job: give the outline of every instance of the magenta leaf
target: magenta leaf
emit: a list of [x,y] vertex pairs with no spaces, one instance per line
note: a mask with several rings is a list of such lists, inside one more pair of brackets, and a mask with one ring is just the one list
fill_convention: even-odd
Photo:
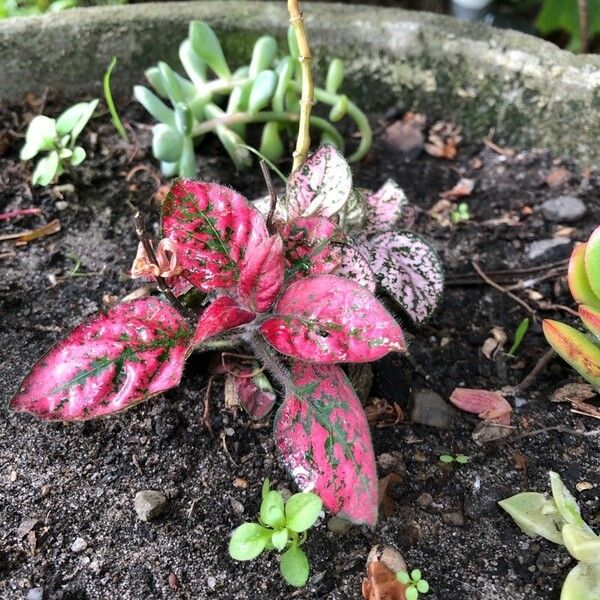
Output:
[[187,329],[184,319],[170,304],[154,296],[120,304],[107,312],[98,314],[76,328],[36,364],[24,380],[10,405],[13,409],[30,413],[44,419],[69,421],[89,419],[122,411],[154,395],[178,385],[181,378],[184,362],[190,350],[191,332]]
[[444,271],[439,257],[436,251],[424,238],[410,231],[398,231],[380,234],[369,238],[371,266],[377,277],[378,282],[416,324],[421,324],[431,316],[440,302],[444,285]]
[[338,253],[340,266],[333,272],[334,274],[356,282],[367,289],[370,293],[374,294],[376,290],[376,278],[366,258],[355,248],[346,244],[335,244],[335,251]]
[[164,235],[177,243],[177,264],[183,269],[181,276],[203,291],[234,287],[238,280],[240,266],[252,236],[255,246],[269,236],[262,216],[244,197],[227,187],[215,184],[198,182],[182,179],[172,187],[163,205],[162,226]]
[[253,375],[252,372],[247,370],[241,370],[238,376],[234,376],[234,385],[239,401],[241,405],[251,418],[258,420],[263,418],[270,412],[274,405],[276,400],[276,394],[267,376],[262,371]]
[[339,211],[348,200],[352,190],[352,179],[349,166],[345,159],[333,146],[324,145],[309,157],[289,178],[287,188],[287,210],[289,219],[314,216],[330,217]]
[[282,237],[286,240],[285,255],[287,268],[296,275],[308,276],[329,273],[339,265],[339,257],[333,253],[329,242],[335,232],[335,226],[332,221],[324,217],[310,217],[308,218],[297,218],[285,224],[281,231]]
[[510,425],[510,415],[512,408],[506,399],[497,392],[477,389],[460,388],[456,388],[452,393],[449,401],[463,411],[477,414],[482,419],[507,425]]
[[377,519],[378,499],[378,489],[374,455],[367,421],[359,400],[341,368],[334,365],[313,365],[296,361],[292,370],[292,386],[277,414],[274,427],[276,444],[290,472],[303,491],[313,491],[320,496],[326,508],[355,523],[375,524]]
[[393,180],[388,179],[378,191],[367,196],[366,201],[366,219],[365,228],[367,233],[380,233],[394,229],[400,222],[402,227],[411,227],[414,222],[414,210],[408,203],[407,197],[402,189]]
[[242,308],[230,296],[221,296],[213,301],[204,311],[200,317],[193,338],[193,344],[198,345],[207,339],[216,335],[222,334],[232,329],[250,322],[255,318],[255,314]]
[[378,300],[358,283],[333,275],[322,275],[297,281],[288,287],[275,308],[275,316],[264,321],[260,328],[267,341],[283,354],[306,361],[324,363],[373,361],[392,351],[405,351],[404,335],[399,326]]
[[276,235],[259,242],[256,246],[249,245],[247,250],[245,259],[242,265],[238,287],[238,293],[245,306],[256,312],[264,312],[270,308],[279,293],[283,283],[284,275],[284,266],[283,243],[280,235]]

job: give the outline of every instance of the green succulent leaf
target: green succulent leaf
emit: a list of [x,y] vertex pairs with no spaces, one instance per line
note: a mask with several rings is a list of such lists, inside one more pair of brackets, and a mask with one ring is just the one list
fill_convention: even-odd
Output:
[[600,298],[600,226],[594,230],[587,243],[585,253],[585,267],[590,285],[596,297]]
[[580,509],[575,499],[556,472],[550,471],[549,473],[553,498],[558,510],[564,521],[593,534],[593,532],[581,517],[580,513]]
[[263,128],[259,150],[260,153],[271,162],[275,162],[281,158],[285,153],[285,149],[279,131],[279,124],[276,122],[268,122]]
[[590,563],[600,563],[600,538],[589,530],[577,526],[567,522],[563,527],[562,532],[563,541],[571,556],[581,562]]
[[309,492],[293,494],[288,500],[285,506],[285,513],[287,525],[290,530],[299,533],[306,531],[315,523],[322,509],[322,501],[316,494]]
[[283,528],[283,529],[276,531],[272,534],[271,541],[275,549],[279,550],[283,550],[285,547],[289,538],[289,533],[287,528]]
[[[553,502],[548,500],[544,494],[533,492],[524,492],[498,502],[500,506],[509,514],[524,533],[532,537],[539,535],[557,544],[563,544],[561,530],[565,521],[559,512],[554,510]],[[549,506],[552,510],[548,511]]]
[[189,28],[189,38],[192,48],[201,59],[215,72],[217,76],[223,79],[229,79],[232,75],[225,59],[221,45],[214,31],[207,23],[200,21],[191,21]]
[[52,119],[43,115],[38,115],[31,120],[26,133],[26,141],[20,153],[21,160],[28,160],[34,157],[39,151],[52,149],[55,140],[57,136],[55,119]]
[[302,549],[295,545],[293,545],[282,555],[282,559],[280,565],[280,570],[283,577],[287,583],[295,587],[302,587],[308,580],[310,572],[308,560]]
[[419,569],[415,569],[411,571],[410,575],[413,582],[416,582],[422,579],[422,574],[420,570]]
[[257,523],[246,522],[238,527],[233,533],[229,543],[229,554],[234,560],[243,561],[251,560],[255,558],[264,550],[268,540],[271,538],[272,531],[264,527]]
[[339,58],[334,58],[331,62],[329,66],[326,78],[325,90],[329,93],[335,94],[342,85],[344,78],[344,66],[343,61]]
[[263,501],[267,494],[270,490],[270,481],[267,477],[263,482],[261,489],[261,499],[262,497]]
[[568,283],[571,294],[577,303],[587,305],[597,310],[600,310],[600,297],[595,294],[590,283],[586,270],[585,261],[585,257],[588,244],[586,243],[574,248],[569,261],[568,270]]
[[396,573],[396,579],[401,583],[404,585],[408,585],[410,583],[411,579],[409,573],[405,571],[400,571]]
[[98,103],[98,99],[93,101],[77,103],[66,110],[59,116],[56,122],[56,132],[60,137],[71,133],[71,138],[74,141],[90,119]]
[[600,563],[580,563],[572,569],[567,576],[563,584],[561,592],[560,600],[597,600],[600,596]]
[[417,600],[419,595],[418,591],[415,586],[410,585],[405,591],[405,596],[406,600]]
[[73,150],[72,156],[69,163],[73,166],[77,166],[84,161],[86,157],[86,153],[84,149],[80,146],[76,146]]
[[428,583],[426,580],[420,579],[416,584],[416,589],[417,589],[419,593],[424,594],[428,592],[430,588]]
[[455,458],[451,455],[445,454],[441,455],[440,454],[439,460],[444,463],[450,463],[454,462]]
[[280,492],[273,490],[267,492],[261,503],[260,512],[260,519],[263,524],[268,525],[276,529],[283,528],[286,524],[286,519],[284,507],[284,501]]
[[172,128],[176,128],[174,112],[152,92],[143,86],[134,86],[134,97],[156,120],[169,126]]
[[198,168],[192,139],[188,137],[184,139],[182,153],[178,165],[178,172],[181,177],[193,179],[197,176]]
[[345,95],[340,95],[336,103],[332,107],[329,114],[329,120],[335,123],[340,120],[346,115],[349,103],[349,98]]
[[181,157],[184,142],[184,138],[179,131],[164,124],[160,123],[153,127],[152,151],[154,156],[159,160],[170,163],[176,163]]
[[179,50],[179,55],[180,61],[183,66],[186,73],[195,86],[197,90],[200,90],[206,82],[207,74],[206,64],[194,50],[190,40],[186,39],[181,43]]
[[248,112],[258,112],[264,108],[270,103],[278,82],[278,78],[275,72],[271,70],[262,70],[256,77],[252,86],[248,102]]
[[184,136],[187,137],[191,135],[193,127],[193,117],[191,109],[183,102],[180,102],[175,105],[175,121],[177,130]]
[[249,67],[249,76],[253,78],[257,76],[260,71],[270,68],[272,66],[277,54],[278,48],[276,38],[266,35],[260,37],[255,43],[251,60]]
[[57,174],[60,162],[59,156],[56,151],[52,151],[46,156],[39,160],[32,175],[32,183],[35,185],[45,186],[51,183],[54,178]]

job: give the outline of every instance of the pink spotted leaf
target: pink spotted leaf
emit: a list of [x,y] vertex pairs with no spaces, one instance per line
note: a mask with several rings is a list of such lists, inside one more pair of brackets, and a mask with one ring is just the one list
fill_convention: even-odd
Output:
[[349,165],[336,148],[330,145],[324,145],[309,157],[289,178],[287,188],[287,211],[289,219],[314,216],[330,217],[337,213],[349,199],[352,189],[352,179]]
[[268,378],[264,372],[251,371],[248,369],[243,369],[235,376],[233,376],[233,382],[239,402],[250,417],[256,420],[264,418],[272,409],[275,403],[277,396]]
[[391,351],[405,351],[405,344],[403,334],[399,326],[378,300],[358,283],[333,275],[322,275],[296,281],[287,288],[274,309],[275,316],[264,321],[259,328],[267,341],[283,354],[305,361],[324,363],[349,362],[366,362],[377,360]]
[[182,179],[172,187],[163,205],[162,224],[163,234],[177,243],[177,263],[182,269],[181,276],[203,292],[234,287],[238,281],[240,268],[251,238],[256,244],[268,237],[265,221],[258,211],[244,197],[227,187],[215,184],[198,182]]
[[379,285],[400,305],[413,322],[420,325],[431,316],[440,302],[444,285],[444,273],[441,261],[436,251],[424,238],[410,231],[388,232],[374,236],[369,239],[371,266],[377,277]]
[[30,413],[47,420],[84,420],[120,412],[148,398],[178,385],[181,378],[184,362],[190,350],[191,332],[187,329],[184,319],[170,304],[155,297],[147,297],[118,305],[107,312],[98,314],[76,328],[36,364],[24,380],[10,404],[13,409]]
[[347,244],[336,244],[334,247],[339,256],[339,267],[335,269],[334,274],[356,282],[367,289],[370,293],[374,294],[376,290],[376,278],[367,260],[359,250]]
[[462,388],[456,388],[452,393],[450,397],[450,402],[462,410],[466,412],[474,413],[484,420],[501,423],[501,424],[510,425],[510,415],[513,408],[503,396],[496,392],[486,390]]
[[283,283],[284,275],[284,259],[282,238],[278,235],[260,241],[257,245],[250,244],[247,249],[246,256],[241,268],[238,286],[238,293],[244,305],[253,311],[264,312],[270,308],[279,293]]
[[408,200],[403,190],[393,180],[388,179],[380,189],[366,197],[366,219],[365,228],[366,232],[370,234],[388,231],[398,226],[409,228],[414,224],[414,209],[408,204]]
[[336,254],[332,253],[330,242],[335,232],[335,226],[332,221],[324,217],[296,218],[286,223],[281,230],[281,235],[286,241],[285,252],[286,268],[297,276],[307,276],[329,273],[339,266],[339,259]]
[[223,334],[235,328],[253,321],[256,315],[254,313],[244,309],[237,304],[235,300],[228,296],[221,296],[213,301],[203,312],[198,321],[193,338],[193,344],[197,345],[214,336]]
[[321,498],[326,508],[353,522],[374,525],[377,519],[378,489],[374,455],[367,421],[359,400],[341,368],[334,365],[312,365],[307,363],[295,362],[292,371],[292,384],[277,414],[274,427],[276,444],[290,472],[302,490],[317,493]]

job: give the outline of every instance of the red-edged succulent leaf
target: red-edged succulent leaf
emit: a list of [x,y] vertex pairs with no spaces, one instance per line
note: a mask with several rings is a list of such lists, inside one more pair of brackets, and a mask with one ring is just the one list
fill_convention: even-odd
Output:
[[238,294],[245,306],[256,312],[264,312],[270,308],[280,291],[284,277],[284,265],[283,242],[278,234],[260,242],[254,247],[248,246],[245,259],[241,268],[238,286]]
[[440,302],[444,286],[444,273],[442,264],[436,251],[424,238],[410,231],[399,231],[380,234],[370,238],[369,243],[372,270],[376,275],[378,282],[416,324],[421,324],[431,316]]
[[315,365],[295,362],[292,371],[292,386],[278,412],[275,422],[275,436],[276,444],[290,472],[303,491],[313,491],[320,496],[326,508],[353,522],[374,525],[377,519],[378,489],[374,457],[367,420],[359,400],[341,368],[333,365]]
[[286,240],[285,255],[287,268],[296,275],[306,276],[330,273],[339,265],[339,257],[332,250],[330,241],[335,232],[335,226],[332,221],[324,217],[296,218],[285,224],[281,231],[282,237]]
[[580,305],[578,309],[579,315],[582,321],[588,330],[600,341],[600,311],[594,309],[588,306],[584,305]]
[[585,267],[589,283],[596,297],[600,298],[600,226],[594,230],[587,243],[585,254]]
[[306,160],[289,178],[287,188],[287,210],[289,219],[314,216],[330,217],[339,211],[347,201],[352,190],[352,179],[349,166],[345,159],[333,146],[326,145],[321,147]]
[[177,242],[177,262],[183,269],[181,275],[196,287],[204,291],[233,287],[238,281],[240,266],[252,236],[256,244],[268,237],[265,221],[258,211],[244,197],[227,187],[215,184],[198,182],[182,179],[172,187],[163,205],[162,226],[164,235]]
[[588,337],[579,331],[563,323],[551,320],[543,320],[543,327],[544,335],[551,346],[561,357],[594,386],[600,389],[600,347],[592,342]]
[[597,296],[592,289],[588,278],[585,266],[585,257],[587,244],[582,244],[574,248],[570,258],[568,269],[568,282],[571,293],[577,303],[584,304],[600,310],[600,297]]
[[334,274],[356,282],[367,289],[370,293],[374,294],[376,290],[376,278],[366,258],[355,248],[347,244],[336,244],[334,248],[339,254],[339,258],[340,266],[334,272]]
[[103,314],[98,314],[76,328],[38,362],[24,380],[10,405],[13,409],[31,413],[44,419],[69,421],[90,419],[119,412],[154,395],[178,385],[190,347],[191,333],[187,328],[183,318],[171,305],[154,296],[120,304]]
[[221,296],[213,301],[204,311],[200,317],[196,327],[193,339],[193,344],[196,345],[200,344],[207,339],[216,335],[222,334],[230,330],[250,322],[255,318],[255,314],[242,308],[230,296]]
[[276,400],[276,394],[267,376],[262,372],[252,375],[252,371],[248,370],[241,370],[238,376],[234,376],[234,383],[236,392],[241,405],[251,418],[258,420],[263,418],[270,412],[274,405]]
[[391,351],[405,351],[405,345],[402,330],[380,302],[361,285],[335,275],[324,275],[316,277],[301,279],[290,285],[286,290],[275,308],[275,316],[264,321],[260,328],[267,341],[283,354],[306,361],[324,363],[349,362],[368,362],[380,358]]
[[414,209],[408,206],[408,200],[403,190],[393,180],[388,179],[381,188],[374,193],[367,196],[366,201],[366,219],[365,228],[368,233],[379,233],[391,230],[400,222],[402,222],[402,227],[410,227],[414,222]]
[[482,419],[507,425],[510,425],[510,415],[512,408],[506,399],[497,392],[477,389],[457,388],[451,393],[450,402],[462,410],[468,412],[477,414]]

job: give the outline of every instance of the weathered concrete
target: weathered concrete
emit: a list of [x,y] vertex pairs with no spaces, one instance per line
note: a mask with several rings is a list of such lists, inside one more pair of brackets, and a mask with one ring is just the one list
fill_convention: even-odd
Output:
[[[322,71],[327,57],[340,54],[348,63],[347,89],[368,109],[386,108],[396,103],[461,123],[468,135],[481,136],[493,129],[496,142],[522,147],[542,146],[579,160],[583,165],[600,161],[600,56],[575,56],[528,35],[453,20],[447,17],[394,9],[310,3],[306,7],[307,26],[318,58],[316,65]],[[144,68],[162,59],[177,65],[177,48],[191,19],[205,19],[218,30],[232,64],[248,57],[251,44],[258,34],[269,32],[283,38],[287,19],[284,3],[233,1],[134,5],[73,10],[58,14],[0,22],[0,98],[15,99],[27,91],[37,92],[49,85],[68,93],[88,92],[99,93],[102,74],[112,55],[118,56],[120,61],[113,77],[117,93],[130,93],[132,84],[141,80]]]

